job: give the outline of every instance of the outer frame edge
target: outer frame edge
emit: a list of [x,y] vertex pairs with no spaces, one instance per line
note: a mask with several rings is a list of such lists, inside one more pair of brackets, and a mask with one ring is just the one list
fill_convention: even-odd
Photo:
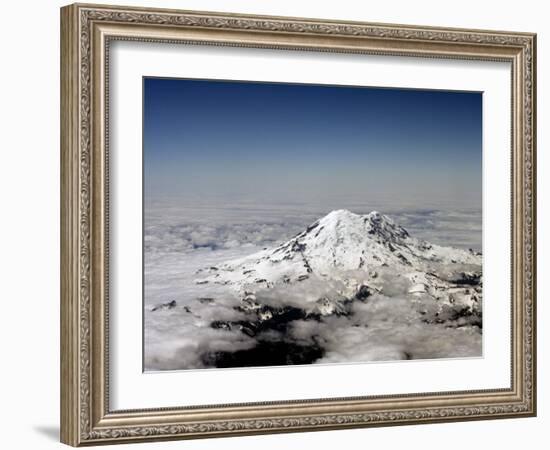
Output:
[[79,397],[78,388],[80,380],[78,365],[79,353],[78,344],[79,322],[79,299],[77,286],[78,236],[78,74],[77,48],[78,36],[77,8],[73,5],[60,8],[60,49],[61,53],[60,64],[61,79],[60,84],[60,121],[61,165],[60,194],[61,201],[60,210],[60,239],[61,243],[60,264],[60,290],[61,294],[60,317],[61,326],[60,341],[60,442],[76,447],[79,443],[78,412]]

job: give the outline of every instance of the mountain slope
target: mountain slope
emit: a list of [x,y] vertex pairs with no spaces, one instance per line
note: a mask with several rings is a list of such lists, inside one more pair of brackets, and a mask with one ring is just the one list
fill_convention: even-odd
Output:
[[[406,293],[416,297],[427,295],[451,305],[457,301],[473,309],[481,295],[481,255],[475,252],[432,244],[411,237],[407,231],[388,217],[375,211],[365,215],[358,215],[346,210],[337,210],[330,213],[308,227],[301,233],[277,247],[261,251],[244,258],[199,271],[197,283],[212,283],[226,285],[238,291],[246,303],[258,307],[250,299],[257,291],[273,288],[282,285],[291,285],[313,279],[322,280],[339,280],[343,286],[337,293],[345,299],[357,294],[360,288],[364,292],[384,292],[392,280],[407,283]],[[478,293],[472,288],[479,285]]]

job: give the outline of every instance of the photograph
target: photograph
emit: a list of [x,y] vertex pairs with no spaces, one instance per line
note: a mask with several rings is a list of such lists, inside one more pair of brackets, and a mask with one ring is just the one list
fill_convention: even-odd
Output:
[[[57,328],[59,359],[45,352],[15,350],[27,358],[29,374],[48,364],[27,356],[36,354],[54,364],[59,396],[59,441],[71,446],[142,443],[161,445],[167,441],[232,437],[242,447],[239,435],[264,448],[286,433],[324,436],[316,447],[335,447],[328,431],[370,428],[367,439],[386,445],[397,433],[409,447],[411,425],[428,426],[430,436],[418,439],[424,446],[445,441],[451,423],[472,441],[490,444],[487,436],[521,447],[521,443],[498,431],[518,419],[537,417],[537,346],[539,307],[537,303],[537,170],[537,86],[542,15],[525,8],[494,15],[494,5],[477,5],[451,14],[433,6],[364,8],[323,10],[294,1],[287,5],[211,8],[207,5],[125,6],[78,4],[62,6],[49,32],[61,65],[51,74],[59,87],[59,114],[48,114],[41,133],[18,132],[16,138],[57,132],[60,170],[40,164],[22,165],[58,177],[58,209],[32,199],[20,204],[45,207],[59,216],[58,240],[47,240],[36,228],[36,209],[29,208],[28,224],[40,241],[59,247],[59,307],[36,316]],[[28,253],[12,238],[21,264],[28,274]],[[43,79],[30,69],[32,87]],[[18,299],[26,280],[9,298]],[[57,94],[44,85],[44,95]]]
[[467,91],[205,79],[167,78],[143,76],[143,371],[162,371],[323,364],[347,364],[451,358],[479,358],[483,356],[483,241],[482,237],[483,93]]

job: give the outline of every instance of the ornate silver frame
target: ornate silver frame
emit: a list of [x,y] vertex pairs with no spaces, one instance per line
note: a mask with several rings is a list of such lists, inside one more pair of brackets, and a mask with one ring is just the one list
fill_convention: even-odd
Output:
[[[536,324],[535,309],[536,263],[535,134],[536,35],[527,33],[440,28],[259,16],[76,4],[61,8],[61,241],[61,441],[74,446],[156,440],[334,429],[343,428],[532,416],[536,415]],[[507,61],[512,65],[512,294],[512,383],[509,389],[418,394],[279,402],[152,410],[110,411],[108,391],[108,273],[107,266],[108,244],[108,112],[106,105],[109,44],[115,39],[317,51]]]

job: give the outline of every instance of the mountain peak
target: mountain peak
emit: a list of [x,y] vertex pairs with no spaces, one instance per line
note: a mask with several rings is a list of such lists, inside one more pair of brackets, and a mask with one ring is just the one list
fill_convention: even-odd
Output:
[[[332,211],[325,216],[308,227],[304,233],[299,234],[296,238],[302,238],[315,229],[323,228],[331,230],[341,236],[338,242],[342,243],[348,236],[355,235],[359,237],[359,240],[370,239],[375,239],[379,241],[386,241],[394,243],[400,242],[404,239],[409,237],[408,232],[402,227],[396,224],[391,218],[376,211],[372,211],[367,214],[357,214],[345,209],[341,209]],[[320,236],[317,232],[315,236]]]
[[321,220],[328,219],[337,219],[353,217],[358,216],[358,214],[356,214],[346,209],[337,209],[339,210],[334,210],[329,213],[322,218]]
[[320,225],[323,227],[333,228],[341,226],[350,225],[356,222],[358,225],[361,221],[361,216],[350,211],[345,209],[341,209],[337,210],[334,210],[329,213],[311,225],[310,225],[309,229],[315,226]]
[[360,220],[364,222],[368,221],[377,222],[386,222],[394,224],[393,220],[387,216],[375,210],[374,210],[367,214],[358,214],[346,209],[338,209],[330,212],[320,219],[318,222],[325,222],[345,220]]

